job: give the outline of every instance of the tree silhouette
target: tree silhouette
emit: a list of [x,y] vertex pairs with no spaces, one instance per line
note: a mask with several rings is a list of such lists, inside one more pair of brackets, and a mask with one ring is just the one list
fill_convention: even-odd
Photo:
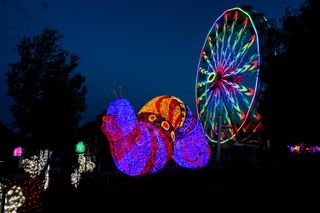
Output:
[[65,148],[66,142],[70,140],[81,118],[81,114],[86,108],[86,97],[87,89],[84,83],[85,79],[81,74],[75,73],[75,69],[78,65],[79,60],[79,56],[68,52],[61,47],[58,43],[64,36],[56,30],[44,29],[42,33],[38,35],[21,39],[17,46],[19,57],[17,62],[10,64],[10,70],[6,73],[8,86],[8,95],[12,96],[16,103],[10,106],[10,110],[13,116],[15,125],[24,136],[29,139],[26,145],[32,148],[54,148],[58,149]]
[[5,125],[1,122],[0,123],[0,160],[8,159],[8,157],[12,154],[11,151],[13,151],[14,146],[13,143],[14,137],[14,133]]
[[267,56],[267,71],[264,78],[270,86],[264,103],[268,105],[264,108],[264,118],[267,124],[270,136],[276,144],[288,144],[297,143],[303,141],[309,143],[317,143],[317,116],[318,116],[316,100],[317,95],[317,79],[315,76],[318,69],[317,60],[317,48],[315,45],[317,42],[317,18],[320,13],[319,8],[315,0],[307,0],[296,10],[288,9],[285,15],[281,20],[282,27],[273,32],[272,44],[276,46],[276,52]]

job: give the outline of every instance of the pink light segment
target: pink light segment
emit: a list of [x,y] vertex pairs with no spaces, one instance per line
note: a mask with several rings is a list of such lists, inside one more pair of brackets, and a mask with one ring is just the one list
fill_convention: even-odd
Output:
[[16,147],[13,152],[13,156],[16,157],[21,157],[22,155],[22,148],[19,146],[20,147]]

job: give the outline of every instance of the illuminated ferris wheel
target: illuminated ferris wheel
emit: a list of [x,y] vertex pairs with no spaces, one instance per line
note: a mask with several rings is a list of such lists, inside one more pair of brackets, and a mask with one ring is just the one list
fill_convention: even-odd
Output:
[[260,82],[259,76],[260,60],[260,54],[258,33],[253,20],[249,13],[240,8],[233,8],[227,10],[215,21],[208,34],[201,51],[197,72],[196,85],[196,103],[198,116],[203,126],[207,138],[212,142],[224,143],[230,140],[236,140],[240,130],[245,130],[253,120],[259,121],[253,123],[259,123],[260,117],[255,109],[255,105]]

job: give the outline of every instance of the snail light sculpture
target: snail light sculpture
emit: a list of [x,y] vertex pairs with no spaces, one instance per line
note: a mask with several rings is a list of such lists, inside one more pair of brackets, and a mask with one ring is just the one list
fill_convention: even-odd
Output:
[[131,176],[140,176],[156,172],[162,169],[171,158],[180,166],[186,168],[197,168],[204,167],[208,162],[210,158],[210,149],[201,125],[189,108],[179,99],[173,96],[158,96],[145,104],[137,114],[128,100],[123,98],[115,99],[109,106],[103,118],[103,122],[101,128],[109,142],[111,153],[116,167],[122,172]]

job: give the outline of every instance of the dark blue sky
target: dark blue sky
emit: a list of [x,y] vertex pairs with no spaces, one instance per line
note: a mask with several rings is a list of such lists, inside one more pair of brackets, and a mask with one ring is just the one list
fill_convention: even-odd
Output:
[[7,96],[7,85],[5,79],[5,73],[9,68],[8,64],[17,61],[17,52],[13,51],[18,41],[25,36],[31,36],[41,33],[42,29],[47,27],[59,30],[65,35],[61,44],[66,50],[77,54],[81,57],[80,64],[77,70],[85,76],[88,89],[87,101],[88,107],[84,114],[82,123],[93,119],[114,99],[112,88],[122,85],[124,96],[132,102],[137,111],[153,97],[166,94],[176,96],[183,100],[195,113],[195,99],[194,88],[196,72],[200,51],[206,36],[215,19],[225,10],[236,6],[249,5],[262,12],[269,18],[277,19],[283,16],[286,7],[297,8],[304,0],[210,0],[189,0],[143,0],[139,1],[125,0],[0,0],[0,102],[0,121],[9,124],[12,120],[9,110],[12,99]]

